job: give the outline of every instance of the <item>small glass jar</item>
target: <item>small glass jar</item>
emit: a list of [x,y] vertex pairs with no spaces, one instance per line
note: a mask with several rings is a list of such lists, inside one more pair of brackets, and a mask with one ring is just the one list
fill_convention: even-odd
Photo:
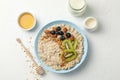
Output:
[[75,16],[80,16],[85,13],[87,5],[86,6],[86,1],[84,0],[69,0],[68,5],[69,11]]

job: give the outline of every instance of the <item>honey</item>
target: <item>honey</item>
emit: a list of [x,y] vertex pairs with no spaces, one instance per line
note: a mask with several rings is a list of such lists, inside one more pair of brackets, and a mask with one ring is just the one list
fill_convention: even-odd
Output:
[[21,14],[18,20],[19,25],[23,28],[26,29],[30,29],[34,26],[35,20],[32,14],[26,12],[26,13]]

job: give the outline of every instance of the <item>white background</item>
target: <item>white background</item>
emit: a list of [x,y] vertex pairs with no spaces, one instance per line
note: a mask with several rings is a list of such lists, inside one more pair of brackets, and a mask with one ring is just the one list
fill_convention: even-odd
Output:
[[[17,43],[15,38],[19,37],[23,40],[24,44],[28,47],[33,46],[34,40],[36,35],[41,27],[51,21],[56,20],[62,19],[63,20],[67,20],[73,22],[79,26],[85,33],[88,39],[89,43],[89,47],[87,59],[85,61],[78,69],[70,73],[66,74],[57,74],[49,72],[48,71],[44,77],[43,75],[43,80],[120,80],[120,1],[118,0],[86,0],[88,5],[87,12],[81,17],[75,17],[70,14],[67,8],[67,4],[68,0],[0,0],[0,80],[26,80],[26,73],[29,72],[27,67],[28,65],[25,61],[25,56],[19,45]],[[22,12],[26,12],[24,11],[29,11],[35,15],[37,19],[37,23],[36,28],[31,31],[24,31],[18,26],[17,21],[18,15]],[[88,32],[84,29],[82,24],[84,19],[89,16],[93,16],[96,17],[99,23],[99,27],[96,31],[92,33]],[[30,37],[32,37],[32,42],[30,45],[28,44],[29,38]],[[30,51],[33,51],[33,47],[32,50]]]

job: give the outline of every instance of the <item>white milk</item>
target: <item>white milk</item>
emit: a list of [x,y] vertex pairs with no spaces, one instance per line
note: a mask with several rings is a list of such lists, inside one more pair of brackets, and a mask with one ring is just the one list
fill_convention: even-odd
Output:
[[96,30],[98,24],[96,19],[93,17],[89,17],[85,19],[84,24],[85,28],[90,31],[92,31]]

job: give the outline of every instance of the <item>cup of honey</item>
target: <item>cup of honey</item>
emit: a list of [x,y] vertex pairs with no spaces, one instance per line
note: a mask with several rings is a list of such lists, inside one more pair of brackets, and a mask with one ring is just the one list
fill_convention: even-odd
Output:
[[36,24],[36,18],[29,12],[25,12],[21,14],[20,15],[18,19],[18,23],[21,28],[25,30],[30,30],[34,28]]

